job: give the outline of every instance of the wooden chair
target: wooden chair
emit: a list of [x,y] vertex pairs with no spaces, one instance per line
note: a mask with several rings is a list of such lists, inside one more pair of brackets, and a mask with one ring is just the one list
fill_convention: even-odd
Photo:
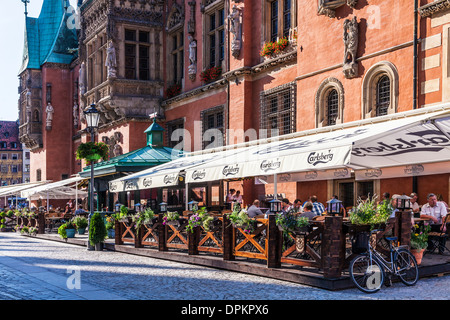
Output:
[[446,246],[446,242],[449,237],[448,233],[447,235],[448,230],[444,231],[445,227],[449,222],[450,224],[450,214],[448,214],[443,218],[443,222],[441,227],[439,231],[435,232],[429,232],[428,237],[430,248],[429,250],[428,248],[428,253],[433,253],[437,248],[440,254],[444,254],[445,250],[446,251],[450,252],[450,251]]

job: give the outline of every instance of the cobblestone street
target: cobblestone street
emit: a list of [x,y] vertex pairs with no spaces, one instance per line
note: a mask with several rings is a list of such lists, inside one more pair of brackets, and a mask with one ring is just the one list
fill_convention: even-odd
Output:
[[[360,300],[368,299],[399,300],[423,299],[428,300],[447,300],[449,296],[450,276],[421,279],[415,287],[408,287],[396,282],[391,288],[383,287],[380,292],[370,295],[364,294],[355,289],[334,292],[292,283],[250,275],[138,256],[108,251],[99,252],[87,251],[85,247],[27,237],[12,233],[1,233],[0,238],[0,299],[7,300],[25,299],[30,300],[110,300],[114,299],[125,300],[262,300]],[[81,287],[77,289],[75,278]]]

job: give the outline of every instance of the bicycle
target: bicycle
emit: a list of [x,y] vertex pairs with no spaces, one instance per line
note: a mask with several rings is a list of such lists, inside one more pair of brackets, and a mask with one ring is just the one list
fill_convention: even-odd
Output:
[[[392,275],[398,276],[403,283],[408,286],[412,286],[416,284],[418,280],[418,268],[416,260],[409,250],[404,246],[397,246],[393,243],[397,241],[397,237],[384,237],[389,243],[389,255],[390,261],[387,260],[371,246],[369,236],[368,243],[366,252],[358,255],[351,261],[349,269],[350,277],[358,289],[366,293],[374,293],[380,290],[384,283],[386,271],[389,276],[389,283]],[[375,233],[380,230],[371,230],[371,236]]]

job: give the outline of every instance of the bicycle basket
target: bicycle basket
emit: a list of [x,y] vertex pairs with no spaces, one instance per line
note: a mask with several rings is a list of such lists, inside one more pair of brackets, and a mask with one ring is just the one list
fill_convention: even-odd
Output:
[[368,249],[368,243],[370,235],[366,232],[360,232],[355,234],[352,240],[352,252],[355,254],[360,254],[365,253]]

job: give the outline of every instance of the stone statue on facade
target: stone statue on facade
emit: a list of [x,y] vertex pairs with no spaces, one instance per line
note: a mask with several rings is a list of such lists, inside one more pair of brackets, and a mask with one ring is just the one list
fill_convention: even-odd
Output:
[[229,31],[233,34],[233,38],[231,44],[232,55],[237,58],[239,56],[241,47],[241,9],[239,8],[235,5],[234,4],[231,12],[228,17],[229,23],[230,21],[230,26]]
[[194,80],[197,72],[197,68],[196,63],[197,62],[196,57],[197,44],[195,39],[194,39],[192,35],[188,35],[189,45],[189,62],[188,71],[189,77]]
[[79,78],[78,83],[79,81],[79,87],[80,95],[84,95],[86,92],[86,67],[85,62],[82,62],[80,66],[79,73]]
[[46,113],[47,117],[46,118],[46,126],[47,130],[51,129],[52,128],[52,124],[54,109],[50,102],[48,102],[46,109]]
[[113,42],[111,41],[108,48],[107,49],[107,55],[105,65],[107,69],[108,78],[116,78],[116,72],[117,64],[115,48]]
[[74,127],[78,127],[79,119],[79,108],[77,103],[75,101],[73,108],[73,113]]
[[352,20],[346,19],[344,22],[344,34],[343,38],[344,44],[344,53],[343,72],[346,78],[349,79],[356,77],[358,73],[358,65],[356,61],[356,56],[358,45],[358,38],[359,34],[358,29],[358,24],[356,16]]

